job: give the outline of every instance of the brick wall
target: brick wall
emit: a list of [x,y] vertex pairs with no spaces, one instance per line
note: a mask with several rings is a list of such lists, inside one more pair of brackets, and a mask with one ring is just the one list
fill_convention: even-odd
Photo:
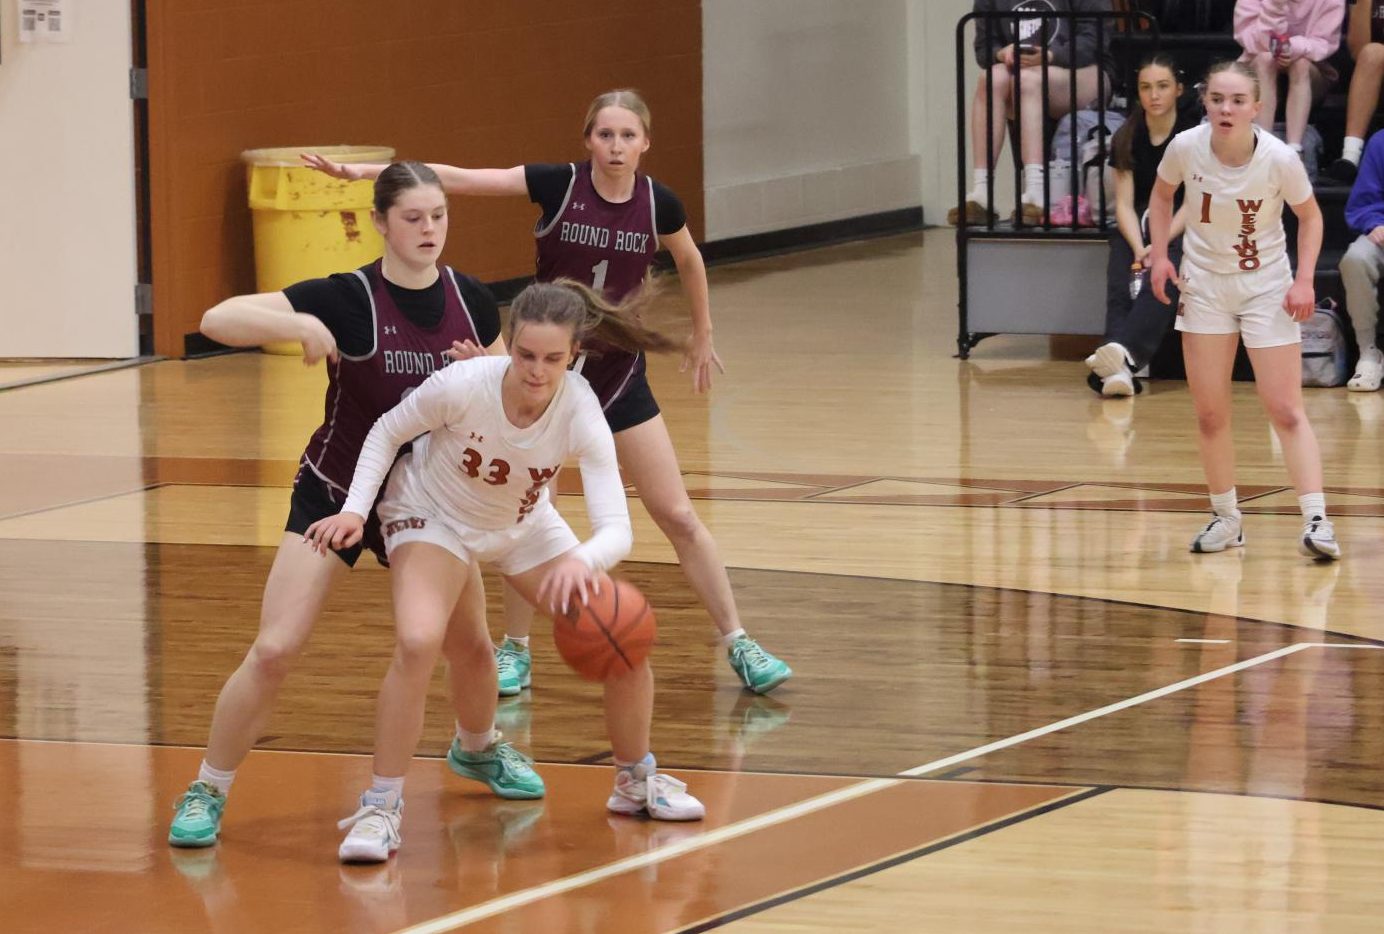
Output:
[[[251,227],[240,151],[250,148],[344,143],[393,145],[400,156],[477,167],[582,159],[581,121],[593,96],[615,86],[634,86],[643,92],[654,114],[654,143],[642,166],[683,197],[694,237],[703,235],[700,0],[584,0],[580,4],[532,0],[149,0],[151,251],[153,260],[155,350],[178,356],[204,310],[227,296],[254,290]],[[535,205],[516,199],[453,199],[453,222],[443,260],[484,280],[504,279],[532,273]]]

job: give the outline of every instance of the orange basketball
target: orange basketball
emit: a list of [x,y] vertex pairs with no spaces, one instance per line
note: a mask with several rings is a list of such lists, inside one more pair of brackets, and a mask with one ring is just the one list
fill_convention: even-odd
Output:
[[588,594],[588,604],[569,606],[568,612],[554,617],[554,641],[560,655],[577,674],[587,680],[600,682],[630,672],[648,657],[656,635],[655,616],[643,594],[631,584],[622,580],[607,578],[602,583],[600,594]]

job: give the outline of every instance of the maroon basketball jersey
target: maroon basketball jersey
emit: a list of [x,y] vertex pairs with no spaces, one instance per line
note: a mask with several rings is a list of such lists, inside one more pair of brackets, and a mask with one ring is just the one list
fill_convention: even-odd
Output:
[[302,465],[317,474],[342,499],[348,491],[363,442],[374,422],[448,360],[441,355],[455,341],[481,342],[451,267],[441,268],[445,301],[443,316],[435,327],[425,328],[412,323],[393,301],[381,273],[381,262],[377,261],[354,272],[367,289],[374,323],[375,343],[369,354],[354,357],[342,354],[337,362],[330,365],[323,424],[314,433],[303,455]]
[[1384,43],[1384,0],[1371,0],[1370,26],[1371,30],[1371,41],[1375,43]]
[[[550,223],[535,229],[537,249],[536,277],[540,282],[566,277],[591,285],[612,300],[619,301],[640,286],[658,248],[652,179],[637,172],[631,200],[620,204],[608,202],[596,192],[590,162],[574,166],[573,177],[562,205]],[[643,355],[626,353],[599,342],[588,342],[579,367],[605,409],[622,391],[643,367]]]

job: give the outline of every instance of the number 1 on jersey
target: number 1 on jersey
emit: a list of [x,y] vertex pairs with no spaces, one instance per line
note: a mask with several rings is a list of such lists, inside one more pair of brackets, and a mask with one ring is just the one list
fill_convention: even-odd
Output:
[[1212,198],[1210,192],[1202,192],[1202,199],[1200,222],[1204,224],[1210,224],[1212,220],[1210,215]]
[[598,292],[602,292],[608,269],[609,259],[607,258],[598,263],[592,267],[593,281],[593,289]]

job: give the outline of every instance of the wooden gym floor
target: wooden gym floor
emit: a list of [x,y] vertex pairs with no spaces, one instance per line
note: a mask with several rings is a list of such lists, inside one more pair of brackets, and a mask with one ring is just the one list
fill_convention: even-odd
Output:
[[[158,363],[39,383],[7,371],[0,404],[0,897],[6,932],[877,931],[1376,931],[1383,912],[1384,598],[1384,398],[1326,389],[1308,393],[1346,560],[1322,567],[1296,555],[1296,503],[1250,385],[1236,385],[1236,435],[1249,544],[1243,552],[1193,557],[1185,546],[1206,512],[1185,384],[1157,383],[1138,399],[1103,402],[1084,387],[1082,363],[1051,359],[1047,339],[997,336],[956,362],[953,234],[933,231],[713,269],[717,345],[730,368],[707,399],[692,396],[672,360],[655,363],[652,375],[698,509],[720,543],[749,629],[796,668],[796,678],[767,698],[740,691],[672,555],[635,500],[636,550],[622,571],[649,594],[660,617],[655,751],[709,806],[703,824],[672,825],[613,817],[602,808],[612,774],[595,690],[566,673],[540,629],[534,689],[499,706],[500,728],[536,758],[550,790],[543,802],[500,802],[441,764],[451,720],[438,678],[423,746],[410,773],[403,850],[382,868],[338,866],[336,829],[368,775],[374,696],[391,648],[387,573],[365,560],[333,600],[259,747],[240,771],[218,848],[176,852],[163,843],[173,800],[196,771],[215,695],[254,635],[261,587],[281,530],[297,454],[320,415],[322,375],[293,359],[252,354]],[[585,514],[569,491],[561,506],[579,527]]]

